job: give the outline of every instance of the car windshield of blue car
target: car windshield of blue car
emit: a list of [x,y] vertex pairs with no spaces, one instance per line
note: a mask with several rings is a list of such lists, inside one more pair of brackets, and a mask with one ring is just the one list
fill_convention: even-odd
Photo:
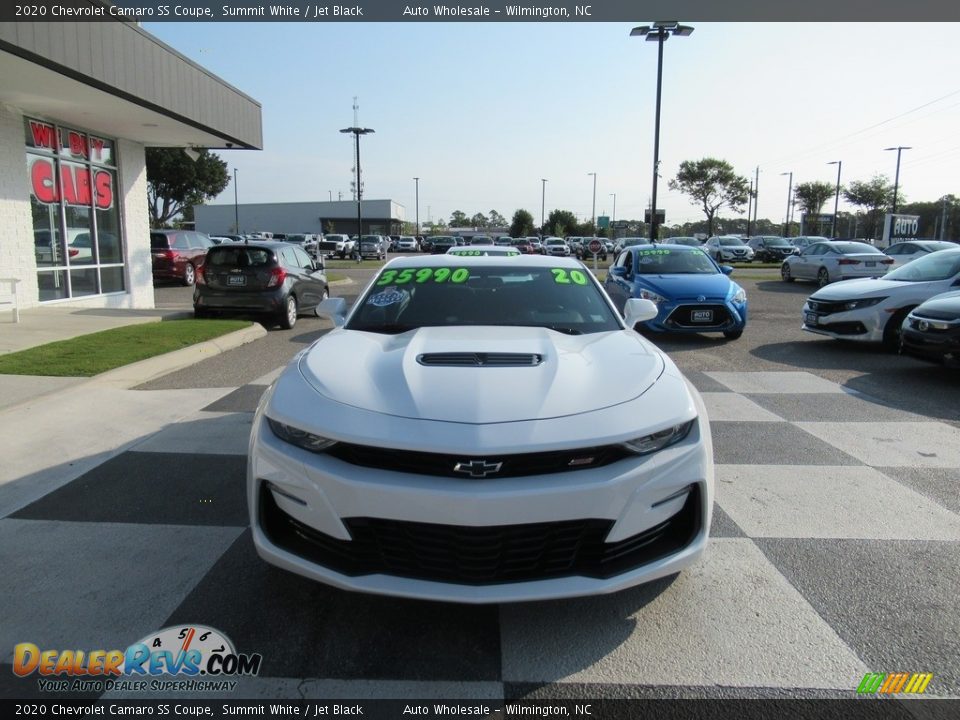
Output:
[[694,248],[688,250],[659,248],[652,250],[642,250],[638,252],[638,274],[645,275],[688,274],[718,274],[717,267],[709,257],[700,249]]
[[400,333],[427,326],[516,326],[541,327],[572,335],[622,330],[622,325],[588,271],[574,268],[512,267],[505,265],[476,267],[432,266],[384,269],[359,303],[359,309],[346,325],[346,329],[391,334]]
[[918,258],[885,275],[882,279],[889,280],[911,282],[938,281],[946,280],[960,274],[960,252],[952,251],[943,251]]

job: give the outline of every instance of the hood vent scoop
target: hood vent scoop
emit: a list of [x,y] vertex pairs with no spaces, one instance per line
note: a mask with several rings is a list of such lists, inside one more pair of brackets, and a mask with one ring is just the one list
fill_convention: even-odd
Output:
[[452,352],[450,353],[425,353],[417,356],[417,362],[423,366],[488,367],[532,367],[543,363],[543,356],[539,354],[521,353],[474,353]]

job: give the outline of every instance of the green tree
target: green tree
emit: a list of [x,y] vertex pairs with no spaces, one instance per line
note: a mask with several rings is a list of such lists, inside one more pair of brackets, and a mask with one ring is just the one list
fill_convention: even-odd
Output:
[[870,238],[876,238],[876,233],[879,222],[886,208],[892,206],[894,189],[886,175],[878,174],[868,181],[853,181],[843,192],[844,199],[852,205],[863,208],[865,212],[865,237]]
[[796,203],[804,213],[811,214],[819,214],[827,200],[834,197],[836,192],[836,186],[832,183],[817,181],[800,183],[795,186],[794,191],[794,195]]
[[562,237],[569,233],[576,233],[580,226],[573,212],[563,210],[555,209],[549,215],[546,222],[545,234]]
[[731,165],[726,161],[714,158],[704,158],[696,161],[683,161],[675,179],[669,181],[669,188],[674,191],[680,191],[689,196],[693,205],[700,205],[707,219],[708,233],[712,235],[714,222],[719,209],[725,206],[738,213],[743,211],[743,205],[748,202],[749,182],[746,178],[736,175]]
[[910,203],[899,206],[899,212],[906,214],[919,215],[920,232],[924,237],[949,240],[957,240],[960,229],[960,202],[954,195],[948,194],[935,201]]
[[459,210],[455,210],[451,215],[449,223],[449,227],[465,227],[469,225],[469,219],[466,214]]
[[506,227],[508,223],[505,217],[495,210],[490,210],[488,217],[489,226],[501,228]]
[[163,227],[173,218],[182,213],[187,206],[201,204],[218,195],[227,187],[229,180],[226,162],[206,149],[195,150],[200,157],[193,161],[182,148],[146,148],[146,160],[148,203],[152,227]]
[[478,228],[484,228],[488,227],[489,223],[488,217],[481,213],[477,213],[471,217],[469,222],[471,226]]
[[510,225],[510,234],[514,237],[525,237],[533,234],[534,228],[534,220],[532,214],[524,209],[518,209],[513,215]]

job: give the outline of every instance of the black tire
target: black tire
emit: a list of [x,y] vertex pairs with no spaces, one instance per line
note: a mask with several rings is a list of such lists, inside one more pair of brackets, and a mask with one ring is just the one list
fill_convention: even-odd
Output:
[[795,278],[793,277],[788,264],[784,263],[781,267],[781,277],[784,282],[794,282]]
[[817,278],[817,282],[819,287],[826,287],[830,282],[829,273],[826,268],[822,267],[818,270]]
[[297,319],[298,307],[296,297],[292,294],[287,297],[284,305],[284,309],[279,316],[279,324],[284,329],[292,329],[296,323]]
[[892,315],[884,329],[883,338],[883,344],[885,349],[895,353],[900,350],[901,338],[901,326],[907,315],[915,308],[911,307],[901,309]]
[[196,272],[194,267],[192,263],[187,263],[184,270],[184,276],[182,280],[183,285],[188,287],[194,285],[196,278]]
[[736,330],[724,331],[723,334],[726,339],[733,340],[739,339],[743,335],[743,330]]

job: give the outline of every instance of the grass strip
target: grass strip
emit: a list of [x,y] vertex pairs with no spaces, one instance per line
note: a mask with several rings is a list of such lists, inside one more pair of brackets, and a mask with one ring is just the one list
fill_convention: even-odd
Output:
[[50,376],[89,377],[122,366],[206,341],[250,326],[251,322],[240,320],[206,320],[184,319],[131,325],[50,343],[20,351],[0,355],[0,374]]

